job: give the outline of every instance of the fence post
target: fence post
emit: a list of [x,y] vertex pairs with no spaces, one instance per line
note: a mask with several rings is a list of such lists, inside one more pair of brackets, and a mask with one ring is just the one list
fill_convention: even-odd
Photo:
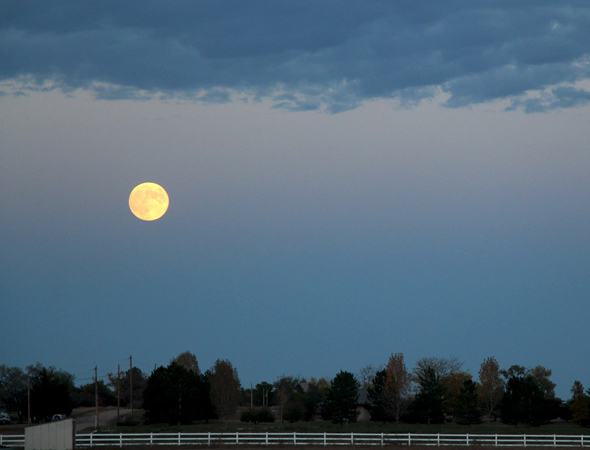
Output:
[[327,434],[328,433],[324,432],[324,446],[328,445],[327,444]]
[[469,435],[467,432],[466,437],[466,445],[469,446]]
[[495,434],[495,445],[497,448],[498,444],[498,436],[499,435]]
[[297,444],[296,439],[296,432],[293,432],[293,445],[296,445]]
[[382,431],[381,436],[381,446],[385,445],[384,444],[384,434]]
[[556,434],[554,434],[554,447],[558,446],[557,445],[557,441]]
[[437,446],[440,446],[440,433],[437,433]]
[[123,443],[123,435],[121,432],[119,435],[119,445],[122,449]]
[[150,432],[150,446],[153,445],[153,432]]
[[93,435],[91,432],[90,437],[90,445],[92,448],[93,444]]
[[526,447],[527,445],[526,438],[526,434],[524,434],[523,437],[523,446]]
[[408,433],[408,446],[411,446],[411,433]]
[[235,441],[236,439],[236,444],[239,444],[239,432],[236,432],[236,437]]

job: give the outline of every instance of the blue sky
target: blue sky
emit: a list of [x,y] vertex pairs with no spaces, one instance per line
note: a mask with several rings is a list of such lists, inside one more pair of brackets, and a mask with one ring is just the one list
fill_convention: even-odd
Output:
[[[567,399],[574,379],[590,387],[589,333],[590,170],[590,5],[581,1],[285,2],[234,1],[186,2],[61,2],[7,1],[0,3],[0,194],[1,246],[0,297],[2,316],[0,362],[22,367],[39,362],[73,372],[79,380],[90,380],[95,364],[104,375],[129,361],[148,372],[188,349],[206,370],[219,358],[231,360],[244,384],[273,381],[282,374],[331,378],[341,369],[356,373],[367,364],[383,365],[391,353],[403,352],[410,369],[419,358],[456,356],[474,376],[484,358],[494,355],[502,367],[542,365],[552,369],[558,395]],[[134,185],[148,181],[160,183],[168,192],[171,204],[164,218],[142,223],[130,213],[127,202]]]

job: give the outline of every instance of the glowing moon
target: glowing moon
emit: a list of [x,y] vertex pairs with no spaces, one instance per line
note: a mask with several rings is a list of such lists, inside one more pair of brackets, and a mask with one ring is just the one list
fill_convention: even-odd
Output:
[[147,182],[135,187],[132,191],[129,198],[129,206],[133,214],[141,220],[150,221],[156,220],[162,217],[166,212],[169,205],[169,198],[167,192],[159,185],[155,183]]

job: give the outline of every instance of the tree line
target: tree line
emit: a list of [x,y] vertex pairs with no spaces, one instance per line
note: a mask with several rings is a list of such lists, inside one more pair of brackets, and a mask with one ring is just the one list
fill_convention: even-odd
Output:
[[237,417],[238,408],[242,411],[240,420],[253,422],[329,420],[336,423],[355,422],[363,409],[375,421],[431,424],[449,422],[468,425],[497,420],[510,424],[540,425],[559,418],[590,427],[590,391],[576,380],[571,389],[571,398],[565,401],[556,397],[550,369],[540,366],[530,368],[514,365],[502,370],[494,357],[487,358],[482,362],[476,378],[462,369],[462,364],[455,358],[421,358],[412,370],[408,370],[402,353],[392,354],[386,364],[379,367],[365,366],[357,375],[342,370],[332,379],[318,378],[305,379],[300,377],[283,375],[273,382],[264,381],[246,389],[241,386],[237,369],[227,360],[217,360],[210,369],[201,372],[195,355],[187,351],[172,359],[168,365],[157,368],[148,376],[135,366],[121,374],[108,374],[108,381],[98,380],[78,387],[74,386],[74,376],[62,370],[37,364],[23,369],[0,365],[0,409],[9,412],[22,424],[30,415],[33,421],[48,421],[55,413],[70,415],[74,407],[98,405],[143,408],[145,423],[184,424],[214,420],[226,421]]

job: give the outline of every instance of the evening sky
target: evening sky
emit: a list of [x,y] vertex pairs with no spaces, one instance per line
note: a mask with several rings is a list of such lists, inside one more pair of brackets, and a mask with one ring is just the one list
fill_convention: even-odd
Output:
[[[80,382],[89,382],[96,364],[103,375],[127,364],[129,355],[147,373],[185,350],[195,353],[203,370],[220,358],[232,361],[245,387],[286,374],[332,378],[340,369],[356,372],[367,364],[383,365],[391,353],[403,352],[410,369],[418,358],[456,356],[474,376],[484,358],[494,355],[504,369],[514,364],[550,367],[559,396],[566,398],[575,379],[589,387],[590,246],[590,5],[584,1],[261,1],[18,1],[0,2],[0,298],[2,314],[0,363],[22,367],[39,362],[72,372]],[[169,192],[168,214],[154,222],[141,222],[130,213],[126,200],[135,185],[148,181],[159,183]]]

